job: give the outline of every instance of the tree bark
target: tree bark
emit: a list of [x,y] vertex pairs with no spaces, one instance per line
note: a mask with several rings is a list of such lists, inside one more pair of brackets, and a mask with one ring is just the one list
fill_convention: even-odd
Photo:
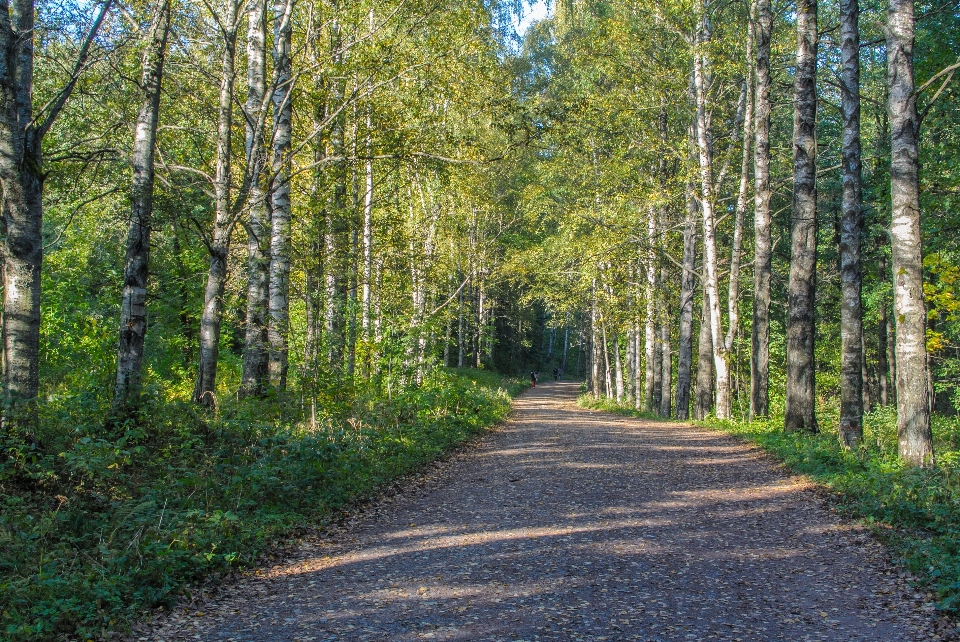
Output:
[[645,296],[646,310],[644,330],[645,354],[644,398],[643,407],[646,412],[652,412],[654,408],[654,399],[656,348],[655,320],[656,316],[655,302],[656,292],[656,275],[654,245],[655,240],[656,226],[653,209],[648,210],[647,231],[647,242],[648,246],[645,258],[646,280],[646,289]]
[[233,107],[235,76],[236,43],[239,9],[239,0],[226,0],[223,21],[224,50],[222,57],[220,93],[219,97],[216,165],[214,181],[215,217],[212,234],[208,246],[210,257],[200,328],[200,355],[197,380],[193,395],[194,402],[208,406],[216,405],[215,393],[221,329],[223,297],[226,279],[230,240],[235,222],[231,204]]
[[659,415],[664,418],[669,418],[671,414],[672,390],[672,357],[670,339],[670,334],[669,312],[666,304],[665,307],[664,321],[661,326],[661,375],[660,380],[662,389],[660,398]]
[[270,385],[282,389],[286,387],[288,364],[290,242],[290,228],[291,208],[290,191],[293,77],[291,51],[293,0],[274,0],[274,39],[273,58],[277,83],[272,96],[274,115],[272,166],[272,182],[270,190],[271,224],[267,337],[269,346],[268,373]]
[[785,431],[818,432],[815,405],[815,371],[814,354],[817,235],[816,132],[817,98],[816,92],[817,34],[817,0],[801,0],[797,7],[797,47],[794,110],[794,181],[792,223],[791,229],[792,239],[788,305]]
[[150,237],[154,199],[155,166],[154,162],[163,73],[171,14],[170,0],[161,0],[150,28],[150,41],[143,55],[141,85],[142,101],[136,125],[131,163],[133,168],[130,194],[131,216],[127,240],[120,324],[120,336],[117,361],[117,374],[114,392],[114,408],[121,408],[133,404],[141,392],[144,343],[147,326],[146,300],[149,271]]
[[687,210],[684,225],[680,309],[679,341],[676,398],[676,418],[685,421],[689,417],[692,360],[692,340],[694,292],[696,284],[696,276],[697,206],[693,183],[688,180],[686,186],[686,198]]
[[27,434],[36,421],[36,414],[29,404],[35,400],[39,391],[40,302],[43,247],[42,230],[44,177],[42,148],[43,140],[68,101],[86,64],[90,47],[112,5],[112,0],[105,0],[76,58],[71,79],[52,102],[38,115],[33,110],[35,0],[5,0],[0,8],[0,191],[2,195],[3,236],[3,311],[2,316],[3,366],[4,426],[17,427]]
[[619,332],[615,332],[613,340],[614,362],[614,370],[616,400],[619,402],[623,400],[625,391],[620,351]]
[[[269,308],[270,234],[270,218],[261,181],[264,159],[264,152],[260,143],[262,136],[259,131],[266,90],[266,0],[249,0],[248,9],[247,69],[248,91],[245,109],[246,129],[246,155],[250,165],[251,183],[249,194],[249,209],[247,230],[248,270],[246,325],[241,392],[246,395],[260,395],[265,391],[268,381],[269,352],[267,345],[267,332]],[[308,351],[314,346],[314,340],[307,342]],[[310,331],[315,327],[315,323],[307,323]],[[309,369],[313,359],[309,358],[306,365]],[[308,291],[308,304],[313,302]]]
[[887,83],[889,90],[887,107],[891,132],[891,187],[892,209],[891,241],[894,301],[897,405],[899,454],[907,465],[926,467],[934,465],[931,427],[926,344],[926,316],[923,292],[919,194],[919,121],[914,90],[913,48],[914,44],[914,0],[890,0],[887,27]]
[[733,351],[734,343],[739,327],[739,291],[744,222],[746,213],[749,179],[751,145],[754,125],[753,118],[754,104],[753,81],[753,60],[754,26],[752,21],[748,21],[746,44],[747,77],[744,81],[745,99],[741,167],[737,198],[734,215],[734,227],[731,252],[730,271],[728,286],[728,326],[724,344],[725,353],[729,355]]
[[841,0],[842,107],[843,131],[842,153],[843,193],[840,248],[841,260],[841,378],[840,439],[849,448],[855,448],[863,438],[864,387],[863,364],[861,234],[863,226],[860,127],[859,0]]
[[769,416],[769,362],[770,288],[772,264],[771,212],[770,203],[772,192],[770,184],[770,131],[771,109],[770,43],[772,26],[772,18],[770,0],[754,0],[752,12],[755,20],[756,54],[755,69],[756,81],[754,121],[754,243],[755,247],[754,266],[754,297],[753,301],[751,371],[751,393],[750,418]]
[[[887,304],[884,300],[879,306],[879,319],[877,328],[878,336],[878,383],[881,406],[885,407],[889,405],[889,386],[895,381],[895,377],[889,375],[892,360],[888,358],[890,345],[888,331],[889,325]],[[886,254],[881,253],[878,264],[878,275],[881,282],[890,278],[887,268]]]
[[713,350],[710,326],[710,305],[704,292],[700,320],[696,398],[694,409],[694,419],[703,420],[710,414],[713,401]]
[[704,234],[704,288],[709,308],[709,321],[713,351],[716,396],[715,411],[718,418],[725,419],[731,416],[731,404],[728,355],[725,348],[719,299],[718,268],[714,206],[712,119],[707,106],[709,89],[711,82],[712,67],[708,49],[711,38],[710,21],[703,3],[699,2],[699,24],[694,55],[694,83],[696,102],[697,125],[696,129],[700,166],[701,192],[701,210]]

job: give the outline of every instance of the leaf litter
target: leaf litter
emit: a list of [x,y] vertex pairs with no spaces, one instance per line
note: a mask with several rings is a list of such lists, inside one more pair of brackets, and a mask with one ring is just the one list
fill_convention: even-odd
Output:
[[395,495],[385,496],[334,525],[308,533],[278,561],[138,627],[131,640],[251,642],[466,640],[732,640],[957,640],[956,623],[934,612],[931,598],[911,588],[906,574],[892,564],[884,549],[865,528],[840,518],[806,479],[789,474],[758,449],[718,433],[679,424],[627,418],[577,407],[577,383],[561,382],[538,386],[516,400],[514,416],[484,439],[411,480]]

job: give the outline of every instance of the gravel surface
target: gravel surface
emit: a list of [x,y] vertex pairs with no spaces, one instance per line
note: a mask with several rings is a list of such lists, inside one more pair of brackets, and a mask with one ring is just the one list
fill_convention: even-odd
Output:
[[785,472],[755,448],[718,433],[682,425],[636,420],[576,407],[577,383],[544,383],[516,400],[513,418],[472,446],[338,527],[309,536],[274,566],[249,575],[203,603],[187,605],[161,617],[134,635],[133,640],[289,641],[350,640],[892,640],[951,639],[955,631],[911,590],[867,531],[843,521],[818,497],[810,483]]

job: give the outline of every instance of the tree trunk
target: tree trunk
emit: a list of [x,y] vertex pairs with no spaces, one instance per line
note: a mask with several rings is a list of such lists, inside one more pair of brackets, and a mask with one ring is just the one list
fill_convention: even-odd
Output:
[[37,397],[39,390],[40,301],[43,248],[42,230],[44,177],[42,149],[43,139],[68,101],[87,60],[90,46],[112,5],[110,0],[104,2],[76,58],[73,78],[45,110],[42,122],[35,122],[33,109],[35,10],[34,0],[14,0],[4,3],[0,13],[0,192],[2,196],[3,236],[3,303],[2,324],[3,360],[4,425],[28,430],[35,424],[36,414],[29,404]]
[[291,51],[293,0],[275,0],[273,9],[274,17],[274,41],[273,58],[277,83],[272,96],[274,120],[272,163],[272,182],[270,190],[271,214],[271,228],[267,336],[269,349],[268,374],[270,385],[283,390],[286,386],[288,363],[290,232],[291,203],[290,196],[292,96],[293,82]]
[[842,157],[843,173],[843,193],[840,248],[841,262],[841,377],[840,439],[848,447],[855,448],[863,438],[864,387],[863,364],[861,235],[863,225],[862,202],[860,123],[859,0],[841,0],[842,109],[843,127]]
[[772,25],[770,0],[753,0],[753,15],[756,22],[755,30],[756,42],[756,81],[754,123],[754,201],[755,205],[754,224],[755,241],[751,368],[751,393],[750,418],[769,416],[769,366],[770,288],[772,264],[771,210],[770,203],[772,192],[770,184],[770,130],[771,108],[770,44]]
[[746,42],[747,77],[744,82],[745,96],[744,123],[742,141],[742,157],[740,177],[734,215],[734,227],[731,252],[730,271],[728,286],[728,326],[724,344],[724,351],[728,355],[733,352],[734,343],[739,327],[739,291],[744,222],[747,204],[751,145],[753,133],[753,112],[754,108],[753,85],[753,45],[754,33],[753,22],[749,20]]
[[635,358],[633,374],[634,394],[634,409],[639,410],[643,407],[644,397],[642,393],[641,364],[641,332],[639,320],[639,315],[635,314],[634,319],[634,350]]
[[614,370],[616,400],[619,402],[624,399],[624,382],[620,351],[619,332],[615,332],[613,340],[614,360]]
[[458,331],[457,335],[458,349],[458,357],[457,368],[464,368],[465,348],[464,340],[465,338],[465,319],[463,302],[464,296],[463,287],[461,287],[458,294]]
[[671,414],[672,388],[672,357],[670,339],[670,331],[669,314],[665,305],[664,321],[661,326],[661,396],[659,410],[660,417],[669,418]]
[[142,101],[137,121],[131,162],[133,169],[131,187],[131,217],[127,240],[120,324],[120,337],[117,361],[117,374],[114,395],[114,407],[119,408],[133,404],[141,391],[145,333],[147,329],[146,301],[149,270],[150,236],[154,198],[154,161],[163,71],[171,14],[170,0],[162,0],[153,19],[150,31],[150,42],[143,55],[141,85]]
[[592,293],[591,310],[590,337],[590,362],[589,366],[591,392],[595,397],[599,397],[601,393],[601,382],[599,370],[600,365],[599,352],[598,325],[599,324],[596,293],[596,281],[594,278],[591,289]]
[[612,375],[612,365],[609,354],[609,345],[606,330],[606,323],[601,320],[601,332],[603,353],[604,379],[605,386],[604,393],[607,398],[614,398],[614,393]]
[[648,246],[645,259],[646,281],[645,303],[646,310],[644,330],[645,352],[644,398],[643,407],[645,412],[652,412],[654,408],[656,345],[655,323],[656,313],[656,272],[654,246],[656,230],[656,224],[653,209],[649,209],[647,223],[647,242]]
[[789,285],[787,338],[785,431],[817,432],[815,405],[815,371],[814,354],[817,234],[816,141],[817,96],[816,91],[817,39],[817,0],[801,0],[798,4],[794,128],[794,176],[791,259]]
[[210,253],[208,275],[200,326],[200,356],[197,380],[193,395],[193,401],[210,407],[216,404],[215,394],[222,316],[222,301],[226,279],[230,240],[235,220],[233,214],[231,201],[233,104],[235,76],[236,42],[239,8],[239,0],[226,0],[223,21],[224,48],[223,52],[219,101],[216,164],[214,183],[215,205],[215,218],[210,242],[208,248]]
[[926,467],[934,465],[928,385],[928,368],[925,338],[926,318],[923,291],[919,193],[919,121],[914,90],[913,48],[914,44],[914,0],[891,0],[889,4],[887,30],[887,82],[889,90],[887,109],[891,127],[891,186],[892,212],[891,239],[894,301],[897,405],[899,454],[908,465]]
[[710,413],[713,401],[713,350],[710,326],[710,305],[704,293],[701,312],[699,334],[696,397],[694,409],[694,418],[698,420],[704,420]]
[[[264,392],[268,379],[268,359],[267,334],[269,303],[270,233],[270,219],[261,182],[263,164],[262,135],[259,131],[266,89],[265,70],[266,46],[266,0],[250,0],[247,11],[248,15],[247,67],[248,93],[245,109],[246,125],[246,153],[251,173],[247,232],[248,238],[248,276],[246,326],[241,393],[247,395],[259,395]],[[315,338],[307,343],[309,349],[315,344]],[[311,332],[316,324],[310,323],[308,327]],[[311,294],[308,290],[307,297],[312,302]]]
[[692,361],[692,337],[694,292],[696,284],[696,277],[697,205],[692,182],[687,181],[686,190],[687,211],[684,224],[681,290],[678,365],[676,396],[676,418],[685,421],[689,415]]
[[696,100],[697,132],[701,185],[701,210],[704,233],[704,288],[709,308],[709,321],[713,351],[716,390],[715,411],[718,418],[725,419],[731,416],[731,402],[728,357],[725,347],[719,298],[717,245],[716,240],[714,206],[712,118],[708,106],[708,93],[711,82],[711,62],[708,51],[711,35],[709,18],[703,3],[699,3],[699,25],[694,56],[694,83]]
[[[890,364],[888,360],[889,340],[888,329],[889,325],[887,305],[884,300],[878,307],[879,320],[877,328],[878,334],[878,383],[881,406],[886,407],[889,403],[889,386],[891,382],[895,381],[895,377],[889,377],[890,371]],[[881,253],[878,268],[878,276],[881,281],[889,280],[889,275],[887,268],[886,256]]]

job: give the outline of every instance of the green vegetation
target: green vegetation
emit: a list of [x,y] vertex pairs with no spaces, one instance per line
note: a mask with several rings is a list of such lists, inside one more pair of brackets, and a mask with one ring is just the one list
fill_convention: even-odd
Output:
[[[937,469],[922,469],[906,466],[897,455],[896,415],[891,408],[879,408],[865,417],[863,446],[857,451],[846,450],[841,445],[837,431],[838,408],[821,408],[818,414],[822,431],[816,435],[786,434],[782,431],[783,419],[780,415],[763,421],[721,421],[711,418],[695,424],[724,432],[755,443],[784,463],[790,470],[803,474],[832,491],[841,511],[870,525],[888,546],[894,558],[934,591],[944,611],[960,613],[960,418],[936,416],[933,423]],[[583,406],[629,416],[656,418],[612,400],[584,395],[578,401]]]
[[511,398],[527,384],[481,370],[431,370],[420,385],[407,385],[389,399],[357,390],[323,401],[315,421],[299,399],[279,395],[266,401],[225,403],[214,418],[188,403],[157,402],[146,405],[135,419],[105,428],[98,419],[105,411],[88,395],[65,400],[60,434],[46,434],[44,454],[23,453],[21,474],[14,476],[11,462],[0,465],[0,608],[3,640],[46,640],[69,632],[92,638],[105,629],[117,629],[148,607],[173,604],[187,583],[207,575],[254,563],[259,551],[298,525],[321,523],[335,512],[433,459],[506,417]]

